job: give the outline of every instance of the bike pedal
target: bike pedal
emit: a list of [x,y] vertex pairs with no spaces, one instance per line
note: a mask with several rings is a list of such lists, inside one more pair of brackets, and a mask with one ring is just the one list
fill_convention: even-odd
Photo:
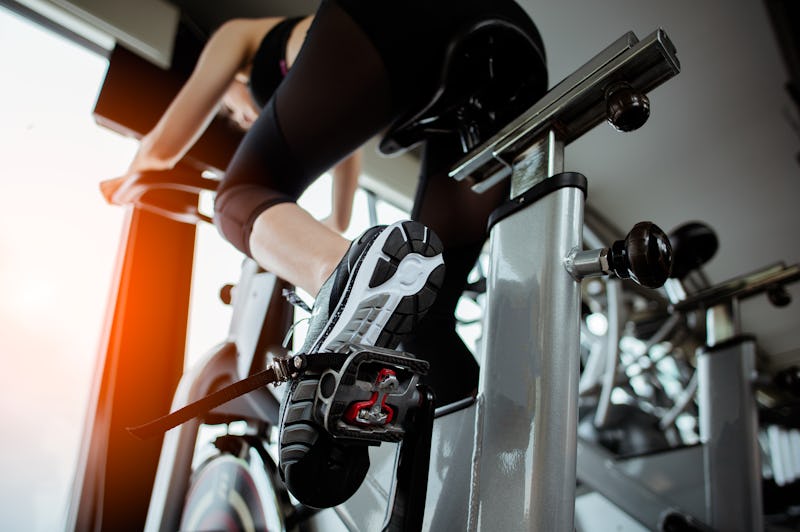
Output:
[[418,388],[420,377],[428,373],[429,364],[407,353],[371,346],[349,344],[342,350],[349,354],[341,366],[328,368],[321,373],[317,387],[313,410],[318,422],[335,438],[354,440],[369,444],[401,441],[406,433],[407,422],[414,410],[420,406],[423,398]]

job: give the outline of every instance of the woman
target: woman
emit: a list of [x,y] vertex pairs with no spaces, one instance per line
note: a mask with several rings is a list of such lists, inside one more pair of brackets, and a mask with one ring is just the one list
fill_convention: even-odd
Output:
[[[323,0],[295,57],[293,40],[309,18],[298,24],[287,40],[285,61],[290,68],[249,129],[227,169],[216,195],[215,223],[226,239],[269,271],[317,296],[303,353],[332,352],[349,341],[394,349],[402,339],[404,349],[430,360],[436,397],[450,399],[466,395],[476,386],[476,362],[455,333],[454,307],[485,241],[486,222],[491,211],[508,196],[503,184],[478,196],[465,184],[447,179],[447,170],[462,154],[460,143],[451,139],[427,142],[412,221],[372,228],[351,243],[310,216],[294,202],[319,174],[344,160],[361,146],[427,97],[425,88],[438,79],[444,54],[450,40],[467,25],[488,18],[499,18],[518,25],[543,49],[537,29],[525,12],[512,0],[406,0],[398,4],[374,0]],[[305,505],[324,508],[345,501],[361,484],[369,464],[366,446],[333,440],[313,419],[311,408],[316,382],[292,382],[282,403],[280,429],[280,469],[289,490]],[[189,81],[183,92],[199,92],[192,105],[174,104],[162,121],[166,124],[181,123],[180,131],[200,131],[233,78],[254,58],[252,77],[261,66],[255,54],[259,33],[244,22],[240,30],[226,24],[214,35],[197,69],[206,73],[205,64],[216,64],[211,84]],[[170,135],[156,132],[143,141],[143,150],[131,170],[154,168],[148,157],[168,147]],[[184,132],[181,142],[156,160],[174,163],[189,137]]]
[[[256,19],[236,19],[228,21],[215,32],[204,47],[192,74],[153,129],[141,139],[139,149],[124,176],[101,183],[101,190],[109,202],[123,181],[134,174],[144,171],[168,170],[174,167],[202,134],[218,112],[224,113],[243,130],[249,129],[296,59],[313,17],[308,16],[291,18],[271,17]],[[349,224],[354,196],[362,163],[358,150],[333,168],[333,197],[331,213],[322,223],[340,233],[345,231]]]

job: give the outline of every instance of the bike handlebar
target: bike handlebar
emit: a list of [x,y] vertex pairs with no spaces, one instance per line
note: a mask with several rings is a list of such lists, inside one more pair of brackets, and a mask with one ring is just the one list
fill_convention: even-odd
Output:
[[712,307],[736,299],[741,300],[765,292],[781,288],[787,284],[800,280],[800,263],[788,266],[782,263],[777,263],[750,274],[742,275],[708,288],[674,305],[675,311],[689,311]]
[[[218,180],[203,177],[200,171],[185,167],[177,167],[170,170],[141,172],[126,179],[108,198],[111,203],[122,205],[132,205],[175,221],[192,224],[200,222],[212,223],[212,219],[198,210],[199,194],[204,191],[215,191],[218,185]],[[167,195],[149,194],[156,191],[170,191]]]

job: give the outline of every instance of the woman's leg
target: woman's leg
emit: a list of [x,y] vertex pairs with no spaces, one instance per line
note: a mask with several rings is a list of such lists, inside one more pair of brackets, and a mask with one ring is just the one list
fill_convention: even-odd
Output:
[[[443,275],[440,241],[419,223],[410,222],[370,229],[351,244],[325,227],[293,203],[312,180],[385,128],[398,113],[385,65],[365,33],[336,3],[322,3],[305,43],[286,79],[245,137],[227,171],[215,203],[217,225],[227,238],[265,267],[317,296],[305,344],[300,351],[306,353],[328,353],[350,342],[394,348],[402,335],[411,331],[424,311],[432,304]],[[321,375],[309,372],[289,384],[280,415],[280,469],[288,488],[302,503],[316,507],[332,506],[348,498],[362,482],[369,463],[366,446],[333,439],[312,414],[314,394]]]
[[[342,240],[293,206],[278,205],[295,201],[311,181],[392,122],[409,101],[419,101],[419,89],[436,75],[435,65],[453,28],[414,18],[405,26],[389,16],[359,17],[359,24],[335,2],[323,2],[292,70],[244,140],[232,162],[217,197],[216,222],[228,239],[241,249],[313,293],[332,263],[341,257]],[[423,225],[411,223],[370,231],[356,241],[322,287],[315,303],[315,317],[324,327],[314,331],[308,353],[336,348],[337,342],[366,340],[373,345],[394,347],[398,334],[414,330],[421,310],[430,306],[441,283],[441,243]],[[311,414],[313,398],[297,392],[299,385],[317,384],[293,382],[281,407],[280,466],[287,485],[300,501],[318,508],[338,504],[350,496],[360,484],[369,464],[365,447],[340,443],[319,427]],[[465,185],[451,183],[438,163],[436,172],[423,186],[429,195],[416,214],[441,229],[455,252],[450,256],[468,255],[449,282],[447,301],[456,301],[466,276],[484,238],[485,214],[491,210],[495,190],[477,199]],[[412,292],[394,292],[410,278],[403,269],[407,255],[413,257],[414,278],[423,281]],[[371,298],[373,288],[394,284],[376,299],[357,300],[355,308],[336,295],[358,292]],[[340,326],[348,312],[370,326],[370,333]],[[375,2],[348,2],[353,13],[364,15]],[[385,38],[380,51],[373,43],[386,31],[400,37]],[[456,3],[445,14],[459,15]],[[454,207],[449,211],[441,209],[443,200]],[[441,18],[451,26],[455,24],[448,15]],[[340,324],[324,324],[329,317]],[[377,337],[373,323],[379,323]],[[372,318],[380,313],[382,322]]]
[[508,197],[508,183],[500,184],[482,194],[475,193],[467,183],[454,181],[447,175],[453,164],[463,157],[461,145],[456,136],[433,139],[426,144],[423,157],[420,182],[417,190],[412,218],[425,224],[441,237],[444,248],[443,256],[447,268],[445,278],[436,301],[410,337],[403,341],[403,348],[428,361],[431,365],[427,381],[435,391],[437,404],[444,405],[473,395],[477,388],[479,368],[475,358],[456,332],[455,308],[467,283],[467,277],[477,262],[487,237],[488,215]]
[[[262,267],[310,294],[317,294],[325,280],[330,276],[346,252],[350,242],[334,231],[319,222],[297,204],[286,202],[275,206],[262,212],[255,220],[249,241],[251,255]],[[299,241],[307,244],[298,246]]]
[[311,182],[388,125],[398,112],[393,107],[389,79],[383,62],[369,40],[351,18],[335,4],[325,2],[317,14],[303,46],[286,78],[242,142],[228,168],[217,197],[215,220],[226,238],[264,267],[314,295],[346,251],[348,242],[293,204]]

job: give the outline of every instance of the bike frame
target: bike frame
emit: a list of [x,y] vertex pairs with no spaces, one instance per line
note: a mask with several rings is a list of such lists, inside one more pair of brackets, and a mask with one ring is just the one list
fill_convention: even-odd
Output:
[[[480,357],[481,377],[477,398],[466,407],[450,406],[438,412],[434,430],[427,502],[423,528],[434,530],[445,525],[451,529],[488,530],[569,530],[573,528],[576,475],[580,278],[591,269],[574,264],[575,253],[583,248],[582,239],[585,179],[577,174],[563,174],[564,147],[606,118],[604,87],[622,80],[645,93],[679,72],[675,49],[661,29],[640,42],[629,32],[557,86],[528,111],[463,160],[450,172],[453,179],[471,179],[478,193],[510,176],[513,206],[500,213],[490,232],[490,265]],[[392,453],[384,449],[372,453],[374,473],[352,499],[335,510],[352,530],[373,530],[383,519],[387,489],[385,474]]]
[[[236,382],[261,369],[258,365],[263,362],[262,354],[268,349],[280,349],[284,334],[291,324],[292,315],[291,308],[281,295],[281,288],[289,286],[273,274],[262,271],[253,260],[247,258],[243,264],[241,277],[235,288],[237,292],[228,338],[206,354],[203,360],[181,378],[171,407],[175,409],[207,396],[221,385]],[[178,530],[181,522],[184,500],[189,489],[193,458],[201,424],[198,419],[193,419],[165,433],[144,530],[149,531]],[[227,419],[243,419],[277,425],[279,401],[267,388],[262,388],[215,408],[209,415]]]
[[[511,201],[491,219],[489,276],[480,357],[482,370],[477,398],[438,409],[432,439],[424,529],[512,530],[567,530],[573,528],[576,475],[580,278],[601,273],[600,266],[579,253],[583,248],[583,216],[587,180],[580,174],[563,174],[564,146],[606,119],[606,88],[622,81],[644,94],[679,72],[675,51],[665,33],[660,29],[640,42],[632,32],[622,37],[557,86],[529,110],[464,159],[451,172],[452,179],[469,179],[478,193],[506,178],[511,178]],[[191,422],[166,434],[146,527],[150,530],[174,529],[180,519],[180,502],[188,486],[192,453],[199,423]],[[242,360],[252,361],[253,340],[236,361],[243,339],[257,336],[268,311],[264,308],[235,311],[230,339],[209,354],[201,369],[184,376],[172,406],[177,408],[209,392],[213,374],[222,373],[238,379],[245,376]],[[394,479],[396,446],[386,444],[370,450],[373,467],[365,483],[349,501],[333,510],[350,530],[374,530],[382,527]],[[242,411],[250,418],[274,419],[268,398],[257,394],[239,406],[226,405],[225,412]],[[274,275],[245,271],[237,289],[246,293],[270,293]],[[312,522],[322,526],[331,513],[322,511]]]

